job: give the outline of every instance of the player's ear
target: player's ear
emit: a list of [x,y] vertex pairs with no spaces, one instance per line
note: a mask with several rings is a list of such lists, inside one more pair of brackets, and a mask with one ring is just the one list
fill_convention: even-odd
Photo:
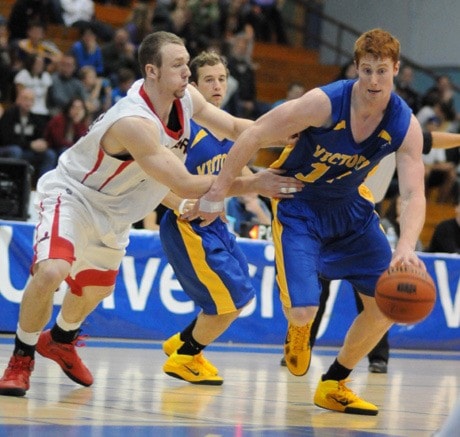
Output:
[[394,67],[394,71],[393,73],[395,78],[398,74],[400,69],[400,61],[399,61],[395,63]]
[[146,77],[152,78],[156,78],[158,73],[158,67],[152,64],[146,64],[145,69]]

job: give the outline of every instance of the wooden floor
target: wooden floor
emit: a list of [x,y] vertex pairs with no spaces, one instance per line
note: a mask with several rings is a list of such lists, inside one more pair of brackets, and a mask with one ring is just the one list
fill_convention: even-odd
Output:
[[[318,347],[314,350],[310,371],[305,377],[296,378],[279,365],[281,347],[231,346],[218,344],[209,348],[206,355],[218,367],[225,380],[224,385],[219,387],[192,385],[165,375],[161,369],[165,358],[158,342],[138,342],[89,338],[87,347],[80,349],[80,354],[93,373],[96,382],[89,388],[80,387],[67,378],[56,363],[38,356],[29,391],[24,399],[0,396],[0,436],[99,436],[161,436],[222,437],[269,436],[431,436],[441,426],[460,395],[460,353],[400,351],[392,351],[388,375],[369,374],[365,360],[353,372],[350,388],[380,407],[379,415],[374,417],[342,414],[320,409],[311,402],[318,378],[336,356],[336,350]],[[0,364],[2,373],[12,350],[12,336],[0,336]]]

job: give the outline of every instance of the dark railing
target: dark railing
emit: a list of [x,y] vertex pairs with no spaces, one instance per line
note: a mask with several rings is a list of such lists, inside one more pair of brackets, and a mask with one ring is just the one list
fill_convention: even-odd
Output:
[[[289,0],[292,5],[303,10],[301,22],[290,17],[286,19],[286,26],[294,36],[291,40],[299,42],[306,48],[327,49],[333,53],[334,63],[340,65],[351,59],[354,55],[347,47],[350,41],[354,41],[362,32],[332,17],[323,13],[321,2],[313,0]],[[408,65],[412,67],[416,73],[422,73],[435,82],[440,74],[433,70],[422,65],[401,54],[401,60],[404,65]],[[321,31],[324,26],[328,26],[328,39],[324,37]],[[452,83],[455,92],[460,94],[460,87]],[[335,38],[330,34],[335,33]]]

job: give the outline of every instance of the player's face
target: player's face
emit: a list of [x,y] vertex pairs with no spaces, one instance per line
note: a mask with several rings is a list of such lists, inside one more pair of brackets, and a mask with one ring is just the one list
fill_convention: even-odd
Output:
[[198,83],[194,84],[207,101],[218,107],[220,107],[227,91],[227,71],[225,66],[221,63],[212,66],[208,65],[199,68],[198,73]]
[[161,85],[163,90],[170,90],[173,94],[175,98],[180,98],[184,96],[190,74],[190,71],[188,65],[189,59],[189,55],[185,47],[178,44],[166,44],[162,49],[162,65],[158,72],[158,81]]
[[362,58],[361,59],[357,70],[359,79],[359,88],[364,98],[374,101],[388,100],[393,87],[394,78],[397,74],[399,69],[399,62],[395,64],[390,58],[376,59],[371,55],[367,55]]

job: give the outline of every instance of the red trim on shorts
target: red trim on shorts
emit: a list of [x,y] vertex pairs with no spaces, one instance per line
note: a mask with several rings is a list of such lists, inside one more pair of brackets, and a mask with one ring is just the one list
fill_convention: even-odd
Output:
[[49,259],[60,259],[65,260],[71,264],[72,264],[75,259],[74,252],[74,247],[72,243],[68,240],[64,238],[59,235],[59,220],[60,216],[61,196],[58,196],[53,219],[50,238],[50,246]]
[[110,181],[124,170],[127,166],[133,162],[135,161],[131,160],[130,161],[126,161],[121,164],[115,172],[115,173],[110,176],[98,189],[98,191],[101,191]]
[[98,167],[99,168],[104,157],[104,153],[102,149],[99,149],[98,154],[98,156],[95,164],[92,170],[91,170],[86,174],[81,182],[83,184],[89,176],[90,176],[97,171]]
[[178,141],[182,135],[184,131],[184,118],[182,105],[180,99],[175,99],[173,103],[176,109],[178,116],[179,121],[181,128],[176,132],[173,131],[166,126],[156,112],[154,107],[144,88],[144,84],[139,88],[139,93],[147,105],[158,118],[162,124],[164,129],[168,135]]
[[118,270],[112,270],[104,271],[93,269],[90,269],[78,272],[75,278],[67,277],[66,281],[69,286],[72,293],[78,296],[81,296],[83,287],[88,286],[112,286],[115,284]]
[[[61,196],[58,196],[51,227],[51,234],[45,233],[42,239],[50,239],[49,246],[49,251],[47,259],[63,259],[71,264],[75,261],[74,246],[70,241],[64,238],[59,235],[59,220],[60,214]],[[37,247],[40,240],[36,240],[33,249],[34,253],[30,269],[30,273],[33,274],[33,267],[37,261]],[[42,223],[41,218],[37,226],[37,236],[38,234],[38,230]],[[41,211],[43,211],[43,205],[41,201],[40,206]]]

